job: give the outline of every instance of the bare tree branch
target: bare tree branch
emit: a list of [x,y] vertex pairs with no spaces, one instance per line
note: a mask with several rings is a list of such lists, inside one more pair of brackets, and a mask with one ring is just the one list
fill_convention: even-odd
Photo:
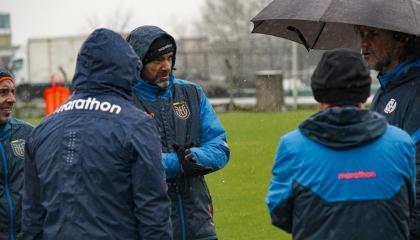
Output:
[[115,11],[109,13],[103,14],[99,17],[95,14],[86,18],[86,20],[89,31],[91,31],[98,28],[103,27],[111,29],[117,32],[124,33],[122,32],[126,31],[131,22],[133,18],[133,13],[131,9],[130,10],[124,9],[121,4],[120,7],[119,5],[115,10]]

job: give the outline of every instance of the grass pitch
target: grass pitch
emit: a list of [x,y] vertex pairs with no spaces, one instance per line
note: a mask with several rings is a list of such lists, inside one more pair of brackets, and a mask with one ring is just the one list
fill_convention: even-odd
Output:
[[218,114],[227,133],[228,141],[231,151],[231,159],[225,168],[206,177],[212,196],[214,204],[214,218],[217,232],[220,240],[268,240],[272,239],[281,240],[290,240],[290,236],[284,232],[272,226],[265,200],[269,181],[271,177],[271,169],[275,153],[280,136],[296,128],[301,121],[315,112],[314,110],[282,113],[256,113],[252,112],[224,113]]

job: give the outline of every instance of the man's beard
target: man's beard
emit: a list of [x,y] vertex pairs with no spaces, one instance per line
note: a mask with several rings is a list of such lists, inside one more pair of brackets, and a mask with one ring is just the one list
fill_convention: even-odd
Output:
[[392,64],[396,62],[398,63],[399,61],[399,51],[395,48],[390,48],[380,59],[379,57],[375,63],[373,63],[373,66],[368,66],[375,70],[381,73],[387,73],[384,71],[388,70],[389,71],[391,69],[388,69]]
[[163,89],[164,88],[168,86],[169,85],[169,81],[159,81],[155,83],[156,85]]
[[386,56],[386,58],[379,60],[375,63],[374,64],[371,68],[379,72],[384,73],[386,68],[388,68],[389,67],[391,63],[391,59],[390,56]]
[[148,79],[147,77],[143,76],[142,75],[143,80],[151,84],[156,85],[162,89],[168,86],[169,84],[169,80],[165,81],[166,80],[161,80],[160,76],[158,76],[152,79]]
[[397,55],[394,51],[389,51],[384,54],[385,55],[379,56],[377,55],[369,49],[362,49],[362,55],[363,53],[363,52],[367,52],[375,55],[375,59],[371,59],[371,61],[364,59],[369,69],[374,70],[384,74],[387,69],[392,63],[395,57],[396,59]]

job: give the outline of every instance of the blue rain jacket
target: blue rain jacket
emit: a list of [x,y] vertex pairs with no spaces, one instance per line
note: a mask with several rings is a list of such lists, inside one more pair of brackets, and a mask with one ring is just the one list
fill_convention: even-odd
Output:
[[291,233],[294,240],[317,240],[321,239],[398,240],[409,239],[409,216],[414,206],[415,196],[415,147],[409,135],[401,129],[388,125],[383,117],[376,113],[351,107],[332,108],[319,112],[302,123],[298,130],[293,131],[282,137],[277,151],[273,168],[273,175],[266,200],[272,220],[273,225]]
[[0,240],[8,240],[21,239],[22,234],[21,231],[22,197],[24,164],[24,147],[27,136],[29,135],[33,128],[30,124],[14,118],[10,118],[6,124],[0,126],[0,154],[1,160],[0,177]]
[[[169,85],[164,89],[140,79],[134,88],[135,94],[135,101],[137,106],[153,115],[161,137],[163,163],[167,177],[168,191],[172,204],[172,210],[171,215],[174,239],[191,240],[206,240],[217,239],[213,219],[213,206],[209,190],[203,176],[183,176],[178,158],[173,147],[174,143],[179,146],[189,145],[199,164],[203,165],[215,171],[224,167],[228,162],[230,152],[226,142],[226,134],[216,114],[200,86],[184,80],[175,79],[172,71],[170,75]],[[172,41],[175,48],[173,59],[173,70],[175,65],[176,44],[173,38],[158,27],[152,26],[144,26],[136,29],[127,37],[127,41],[132,45],[139,57],[143,59],[154,40],[163,35],[168,36]]]
[[[156,85],[150,84],[141,79],[136,85],[134,90],[137,97],[149,102],[166,101],[174,101],[173,91],[174,85],[191,85],[195,87],[199,96],[199,102],[190,104],[198,104],[199,111],[200,133],[200,146],[193,147],[192,151],[200,164],[210,167],[216,170],[223,168],[228,163],[230,152],[226,140],[226,134],[217,116],[208,99],[199,85],[183,80],[174,78],[173,71],[170,76],[169,85],[163,90]],[[156,38],[165,35],[172,39],[175,50],[173,57],[173,68],[175,67],[176,53],[176,44],[174,38],[159,28],[154,26],[144,26],[133,31],[126,39],[133,47],[140,59],[144,58],[150,46]],[[182,172],[175,152],[163,150],[162,158],[167,178],[173,178]]]

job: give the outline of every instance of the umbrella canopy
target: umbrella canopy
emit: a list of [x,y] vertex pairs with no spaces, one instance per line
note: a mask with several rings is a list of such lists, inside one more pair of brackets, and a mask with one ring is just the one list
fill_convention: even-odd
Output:
[[416,35],[420,35],[420,0],[274,0],[251,20],[254,24],[253,33],[261,33],[285,38],[302,44],[308,49],[330,49],[339,47],[356,49],[359,46],[358,35],[353,26],[360,25],[374,27]]

